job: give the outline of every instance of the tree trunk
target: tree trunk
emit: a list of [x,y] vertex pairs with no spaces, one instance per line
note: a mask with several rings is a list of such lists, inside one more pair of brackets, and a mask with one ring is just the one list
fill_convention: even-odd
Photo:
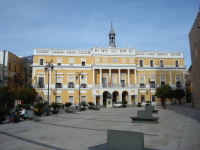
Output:
[[181,105],[181,99],[179,99],[179,105]]
[[161,101],[163,108],[164,106],[164,99],[162,99]]
[[166,110],[166,99],[164,99],[163,102],[163,109]]

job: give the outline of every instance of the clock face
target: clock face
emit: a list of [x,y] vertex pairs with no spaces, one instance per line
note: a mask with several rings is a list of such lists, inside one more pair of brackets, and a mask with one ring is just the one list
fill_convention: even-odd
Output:
[[117,58],[113,58],[112,61],[114,63],[118,62],[117,61]]

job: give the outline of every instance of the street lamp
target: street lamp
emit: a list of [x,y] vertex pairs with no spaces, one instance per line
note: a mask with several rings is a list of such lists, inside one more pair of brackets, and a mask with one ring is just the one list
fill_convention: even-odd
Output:
[[50,68],[52,72],[54,69],[54,68],[53,64],[50,64],[54,61],[52,59],[50,62],[46,62],[46,67],[44,69],[46,74],[48,70],[48,99],[46,109],[46,116],[49,116],[50,115],[49,110],[49,79],[50,73],[49,75]]
[[82,75],[83,71],[80,72],[76,72],[76,80],[78,80],[79,78],[79,106],[78,111],[81,111],[81,106],[80,99],[80,75],[82,79],[83,77],[83,73]]
[[152,106],[151,95],[151,86],[150,77],[149,79],[148,83],[149,82],[150,94],[150,106]]

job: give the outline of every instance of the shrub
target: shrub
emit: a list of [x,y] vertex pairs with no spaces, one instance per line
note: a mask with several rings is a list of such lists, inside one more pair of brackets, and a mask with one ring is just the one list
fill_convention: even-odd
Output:
[[106,106],[106,102],[103,102],[103,105]]
[[31,110],[31,105],[29,104],[22,104],[24,105],[19,105],[15,107],[19,110],[21,110],[21,108],[23,108],[27,110]]
[[56,110],[58,108],[59,110],[61,106],[56,102],[51,102],[50,107],[54,109],[52,110]]
[[38,109],[38,111],[44,110],[45,106],[45,104],[43,103],[38,103],[33,106],[35,108],[33,109]]
[[9,115],[10,113],[8,108],[4,108],[0,107],[0,118],[3,118],[5,122],[6,119],[6,115]]
[[95,105],[94,102],[88,102],[88,104],[92,107]]
[[122,104],[124,107],[127,103],[127,101],[126,100],[122,100]]
[[81,104],[85,109],[85,106],[87,106],[86,102],[81,102]]
[[70,102],[66,102],[65,105],[65,107],[69,107],[73,104]]

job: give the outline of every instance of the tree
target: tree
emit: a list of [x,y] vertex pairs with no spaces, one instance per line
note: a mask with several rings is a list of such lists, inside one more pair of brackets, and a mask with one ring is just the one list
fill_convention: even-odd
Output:
[[185,91],[182,89],[178,89],[174,90],[174,98],[178,99],[179,101],[179,105],[181,105],[181,97],[182,99],[185,95]]
[[26,92],[27,94],[28,103],[32,103],[33,105],[33,103],[36,99],[36,97],[38,94],[38,92],[34,89],[36,88],[30,87],[26,89],[28,91]]
[[173,106],[173,101],[172,100],[174,97],[174,91],[171,89],[173,88],[169,89],[167,96],[167,98],[171,100],[171,106]]
[[171,86],[170,87],[167,83],[166,85],[159,87],[156,89],[156,93],[155,96],[161,99],[162,105],[164,110],[166,110],[166,98],[170,97],[169,96],[169,91],[172,89]]

